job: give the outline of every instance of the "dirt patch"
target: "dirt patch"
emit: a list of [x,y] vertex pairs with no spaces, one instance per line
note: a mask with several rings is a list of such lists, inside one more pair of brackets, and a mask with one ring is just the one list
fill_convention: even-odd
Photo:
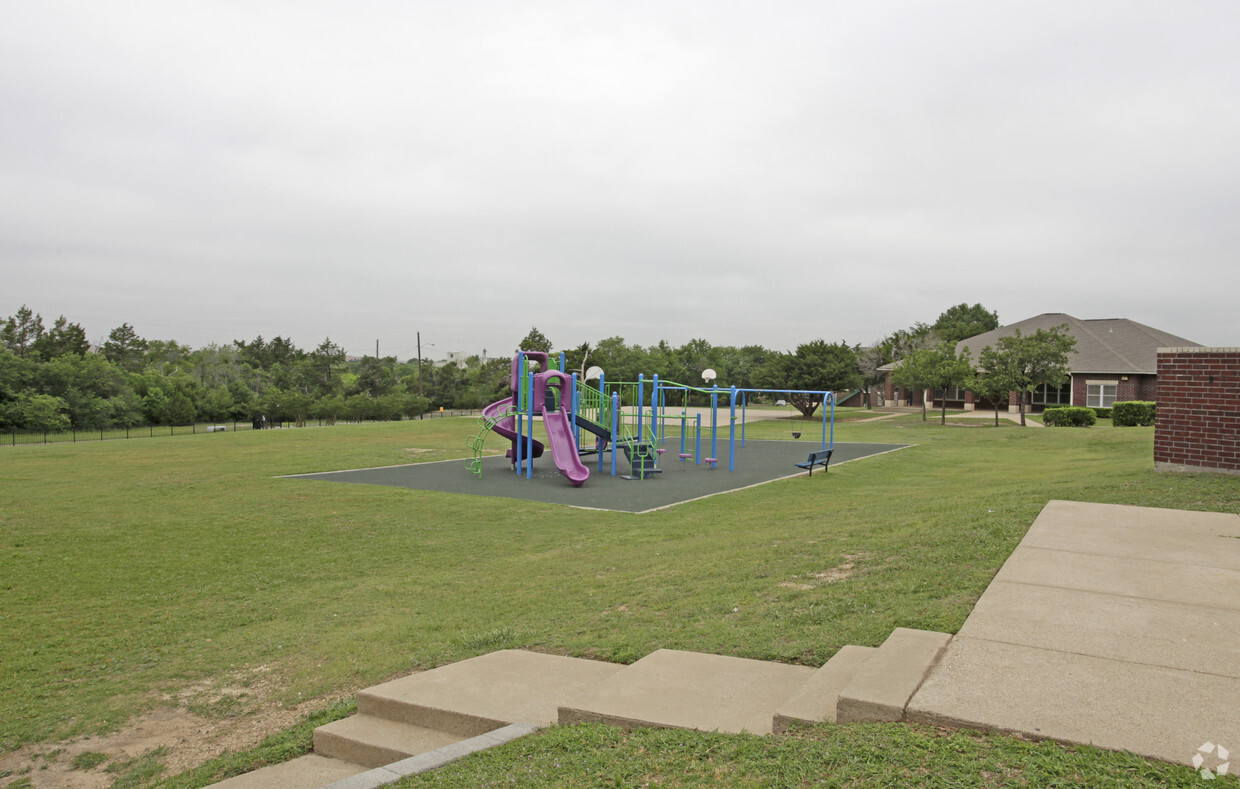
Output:
[[[864,557],[860,554],[846,554],[842,556],[843,562],[825,571],[810,574],[803,580],[791,580],[780,582],[779,586],[799,590],[809,590],[825,584],[833,583],[844,580],[856,574],[856,561]],[[794,575],[794,579],[799,577]]]
[[[146,757],[157,759],[164,767],[163,776],[170,776],[195,767],[222,754],[252,748],[268,736],[291,726],[315,711],[348,697],[352,692],[342,692],[291,707],[282,705],[272,697],[277,689],[264,666],[246,673],[190,686],[172,696],[161,699],[163,705],[113,733],[27,747],[0,756],[0,788],[24,778],[40,789],[108,789],[119,775],[106,770]],[[243,701],[247,711],[232,718],[204,715],[190,709],[222,710]]]

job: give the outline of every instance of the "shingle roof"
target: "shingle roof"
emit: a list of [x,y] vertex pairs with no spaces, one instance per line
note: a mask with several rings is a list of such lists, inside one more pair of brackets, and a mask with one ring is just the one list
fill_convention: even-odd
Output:
[[961,341],[956,349],[968,348],[974,360],[978,359],[982,350],[989,345],[994,347],[1000,337],[1013,335],[1018,328],[1024,335],[1066,324],[1070,335],[1076,338],[1077,343],[1070,365],[1072,372],[1080,373],[1157,374],[1157,349],[1169,347],[1200,347],[1200,344],[1127,319],[1079,319],[1063,313],[1047,313],[996,329]]

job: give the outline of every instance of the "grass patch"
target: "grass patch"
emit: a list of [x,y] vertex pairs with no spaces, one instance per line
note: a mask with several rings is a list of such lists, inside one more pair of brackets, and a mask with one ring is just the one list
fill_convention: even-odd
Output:
[[[597,724],[554,728],[395,784],[402,789],[436,786],[451,787],[515,786],[670,787],[953,787],[1197,787],[1202,780],[1192,769],[1085,746],[1065,746],[1050,742],[1032,742],[1005,736],[944,730],[907,724],[825,725],[800,730],[785,736],[739,735],[642,728],[628,732]],[[1236,785],[1233,779],[1219,785]]]
[[71,765],[74,770],[91,770],[107,762],[110,757],[103,753],[91,751],[83,751],[72,758]]
[[[836,424],[836,441],[915,443],[903,451],[831,468],[829,475],[789,479],[644,515],[584,511],[536,503],[392,488],[283,480],[277,475],[461,458],[475,420],[457,419],[0,449],[0,672],[0,751],[111,730],[170,698],[186,696],[215,716],[243,716],[271,695],[291,705],[502,648],[520,647],[629,663],[663,646],[819,666],[844,644],[877,646],[897,626],[954,632],[1042,507],[1050,498],[1240,512],[1240,487],[1220,475],[1165,475],[1152,471],[1152,427],[1117,430],[962,429],[912,414],[887,420]],[[259,672],[266,690],[212,697],[213,690]],[[749,438],[788,438],[790,419],[749,424]],[[805,420],[807,437],[817,437],[821,421]]]
[[132,759],[121,759],[113,761],[106,767],[104,771],[117,775],[110,789],[136,789],[147,786],[160,776],[165,770],[163,759],[166,754],[164,749],[159,748]]

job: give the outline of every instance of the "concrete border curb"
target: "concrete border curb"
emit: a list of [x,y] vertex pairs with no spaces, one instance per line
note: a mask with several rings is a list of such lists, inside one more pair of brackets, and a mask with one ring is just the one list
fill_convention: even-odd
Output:
[[496,730],[431,751],[411,757],[328,784],[321,789],[374,789],[394,783],[406,776],[418,774],[438,768],[469,755],[516,740],[537,731],[537,727],[523,723],[514,723]]

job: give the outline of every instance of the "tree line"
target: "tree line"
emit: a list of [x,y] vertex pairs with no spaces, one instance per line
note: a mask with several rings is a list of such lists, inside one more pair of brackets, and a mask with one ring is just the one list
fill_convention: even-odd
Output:
[[[41,316],[25,306],[0,323],[0,429],[94,429],[152,424],[186,424],[197,421],[247,421],[263,416],[272,421],[410,419],[434,409],[475,409],[507,396],[511,358],[483,359],[475,355],[456,365],[370,356],[350,361],[341,347],[327,338],[312,350],[303,350],[286,338],[240,340],[193,349],[175,341],[142,339],[128,322],[112,330],[101,347],[92,348],[82,327],[61,315],[47,328]],[[645,347],[615,337],[559,349],[534,326],[515,348],[565,354],[566,370],[582,373],[595,364],[605,370],[607,381],[635,381],[639,375],[701,387],[703,370],[714,369],[721,385],[779,390],[866,391],[882,382],[881,366],[953,344],[960,339],[998,326],[998,316],[979,305],[960,304],[944,312],[936,322],[899,330],[867,347],[815,339],[787,351],[774,351],[758,345],[717,346],[698,338],[675,348],[665,341]],[[792,395],[791,401],[808,418],[820,404],[819,399]],[[911,375],[920,365],[902,364],[905,385],[923,385]],[[708,396],[690,393],[689,404],[705,404]],[[942,380],[924,385],[956,385]]]

